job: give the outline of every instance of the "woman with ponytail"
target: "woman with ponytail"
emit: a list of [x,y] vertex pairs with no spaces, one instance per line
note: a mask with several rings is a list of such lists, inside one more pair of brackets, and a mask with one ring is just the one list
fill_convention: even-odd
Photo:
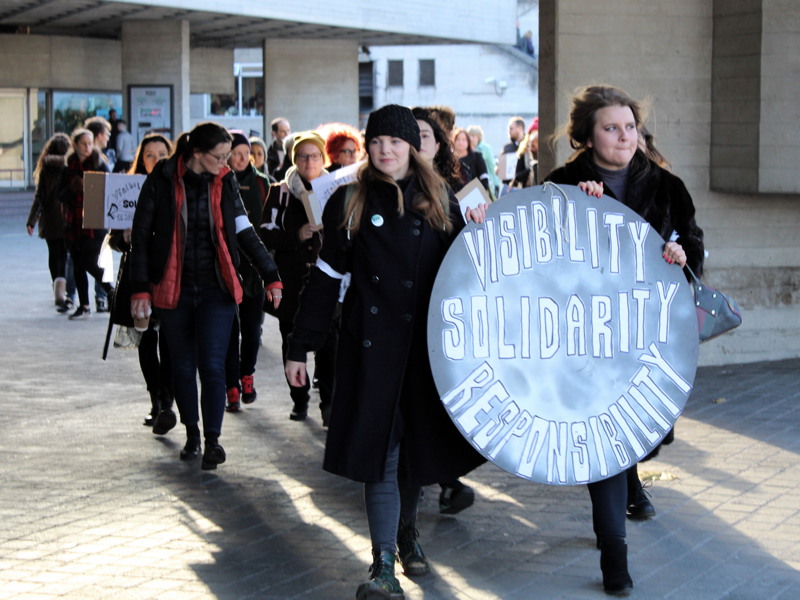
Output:
[[200,400],[205,448],[202,457],[202,469],[214,469],[227,458],[219,441],[226,397],[225,362],[236,305],[241,302],[243,292],[238,271],[241,252],[256,269],[264,282],[268,300],[278,306],[282,292],[276,266],[248,219],[235,175],[227,166],[232,138],[228,131],[216,123],[206,122],[179,137],[174,154],[169,159],[158,163],[143,184],[133,221],[130,253],[131,313],[134,319],[146,318],[153,309],[157,313],[172,361],[172,386],[182,422],[186,427],[187,441],[179,456],[183,461],[200,457],[201,445],[196,378],[198,371],[202,388]]

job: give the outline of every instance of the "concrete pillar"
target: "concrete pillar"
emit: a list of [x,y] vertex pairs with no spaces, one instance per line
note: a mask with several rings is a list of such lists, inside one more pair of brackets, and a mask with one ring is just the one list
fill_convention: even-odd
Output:
[[278,116],[289,119],[293,132],[313,128],[322,123],[334,121],[342,122],[357,126],[359,102],[358,89],[358,44],[354,41],[294,39],[277,39],[264,41],[265,117],[265,139],[269,138],[269,122]]
[[[122,60],[123,112],[130,121],[128,90],[128,85],[172,85],[172,137],[176,136],[190,127],[190,60],[189,21],[171,20],[127,20],[122,22],[121,40],[122,44]],[[132,131],[135,126],[131,123]]]

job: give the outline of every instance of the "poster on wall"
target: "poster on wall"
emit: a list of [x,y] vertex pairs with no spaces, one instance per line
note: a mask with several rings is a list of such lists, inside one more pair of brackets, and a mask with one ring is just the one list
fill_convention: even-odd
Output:
[[490,206],[483,225],[469,224],[452,244],[439,270],[431,298],[428,317],[428,347],[433,375],[444,407],[461,433],[487,460],[521,478],[554,485],[577,485],[602,480],[627,469],[650,453],[673,426],[692,391],[699,349],[697,322],[691,289],[680,267],[663,259],[664,240],[635,212],[610,197],[592,198],[574,186],[545,185],[508,194]]
[[129,85],[128,92],[130,130],[138,144],[144,135],[151,133],[160,133],[169,139],[173,139],[173,131],[172,126],[173,120],[172,85],[153,85],[149,86]]

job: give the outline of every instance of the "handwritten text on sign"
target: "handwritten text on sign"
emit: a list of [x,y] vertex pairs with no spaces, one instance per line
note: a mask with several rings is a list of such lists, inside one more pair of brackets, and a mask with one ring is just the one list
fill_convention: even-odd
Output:
[[488,460],[521,477],[552,484],[574,484],[600,480],[620,472],[645,456],[660,442],[682,410],[691,391],[697,360],[697,331],[690,291],[680,269],[663,261],[663,240],[636,213],[610,198],[594,199],[572,186],[547,185],[510,194],[490,207],[485,224],[466,228],[452,246],[439,271],[429,310],[428,344],[434,376],[444,405],[460,431]]

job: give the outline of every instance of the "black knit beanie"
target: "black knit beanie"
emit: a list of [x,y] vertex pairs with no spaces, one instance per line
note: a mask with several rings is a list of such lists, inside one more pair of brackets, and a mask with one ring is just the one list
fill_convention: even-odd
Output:
[[368,146],[372,138],[383,135],[400,138],[412,145],[416,150],[420,150],[421,143],[418,123],[409,108],[394,104],[390,104],[370,113],[365,133],[365,140]]
[[244,144],[250,148],[251,144],[247,136],[242,131],[238,130],[228,130],[232,137],[231,148],[232,149],[239,145]]

